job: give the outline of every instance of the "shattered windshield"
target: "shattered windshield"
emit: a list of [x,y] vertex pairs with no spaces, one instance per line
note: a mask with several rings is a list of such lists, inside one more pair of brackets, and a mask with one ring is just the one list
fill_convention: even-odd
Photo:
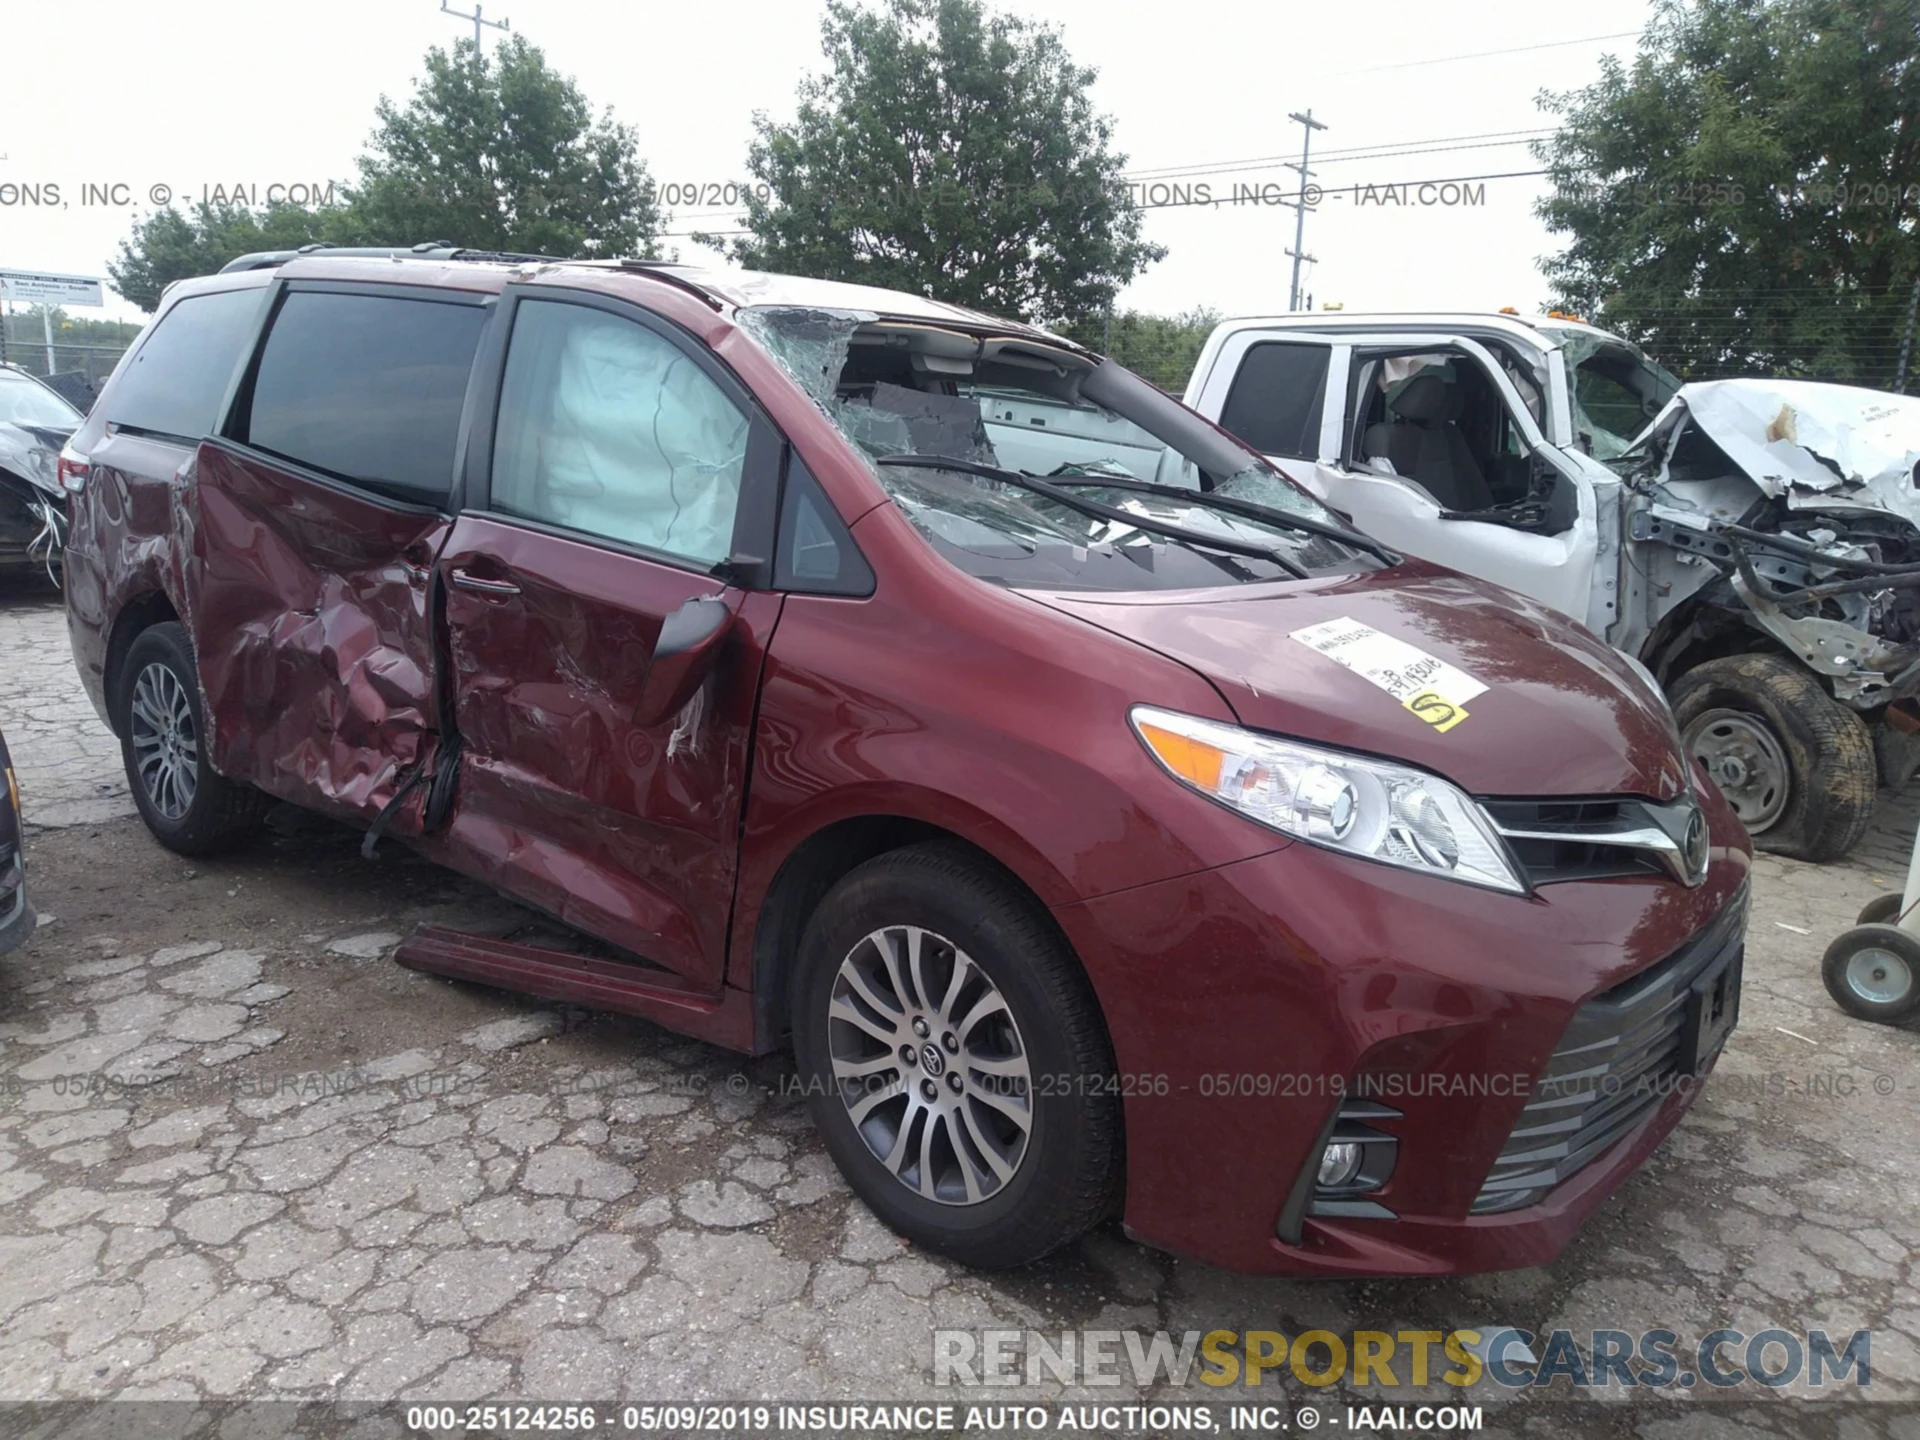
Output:
[[[1340,538],[1343,522],[1256,457],[1120,367],[1027,336],[974,334],[923,323],[884,320],[870,312],[755,306],[736,317],[806,390],[873,469],[898,507],[937,551],[970,574],[1013,587],[1122,590],[1196,588],[1379,568],[1382,559]],[[924,457],[927,464],[897,463],[900,457]]]
[[1590,454],[1605,463],[1620,458],[1679,388],[1679,379],[1626,342],[1575,331],[1554,332],[1569,365],[1570,399],[1575,435],[1585,440]]

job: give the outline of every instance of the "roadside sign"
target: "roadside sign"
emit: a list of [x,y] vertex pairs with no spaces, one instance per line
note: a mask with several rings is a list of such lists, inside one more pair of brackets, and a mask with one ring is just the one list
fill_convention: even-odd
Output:
[[100,307],[104,305],[103,281],[99,278],[49,273],[0,270],[0,296],[13,302]]

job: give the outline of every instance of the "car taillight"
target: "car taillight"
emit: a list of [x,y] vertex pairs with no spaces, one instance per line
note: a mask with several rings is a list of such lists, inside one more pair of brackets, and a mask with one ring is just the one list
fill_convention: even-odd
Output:
[[69,494],[77,495],[84,489],[90,474],[90,465],[87,459],[68,447],[60,453],[57,464],[57,475],[60,486]]

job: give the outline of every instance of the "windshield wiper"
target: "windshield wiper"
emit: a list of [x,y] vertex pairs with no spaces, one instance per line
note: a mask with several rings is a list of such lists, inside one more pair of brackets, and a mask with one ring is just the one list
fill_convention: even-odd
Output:
[[1252,542],[1208,534],[1077,496],[1039,477],[957,457],[906,454],[877,457],[877,465],[949,470],[997,480],[1022,488],[1092,517],[1122,523],[1136,529],[1178,540],[1185,544],[1269,561],[1297,578],[1309,578],[1309,571],[1284,552]]
[[1356,531],[1235,497],[1130,478],[1075,477],[1050,477],[1062,484],[1095,485],[1166,495],[1242,517],[1331,539],[1371,554],[1388,565],[1398,564],[1401,557],[1389,548]]

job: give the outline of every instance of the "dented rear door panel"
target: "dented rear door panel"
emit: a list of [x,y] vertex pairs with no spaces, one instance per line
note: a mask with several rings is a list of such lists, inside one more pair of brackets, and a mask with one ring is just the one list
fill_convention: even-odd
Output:
[[[185,556],[183,586],[203,695],[213,764],[222,772],[287,800],[352,820],[371,822],[415,765],[431,760],[435,745],[434,662],[427,592],[433,564],[450,525],[434,510],[378,499],[225,442],[209,440],[197,452],[176,522]],[[417,830],[417,817],[396,815],[394,833]]]

